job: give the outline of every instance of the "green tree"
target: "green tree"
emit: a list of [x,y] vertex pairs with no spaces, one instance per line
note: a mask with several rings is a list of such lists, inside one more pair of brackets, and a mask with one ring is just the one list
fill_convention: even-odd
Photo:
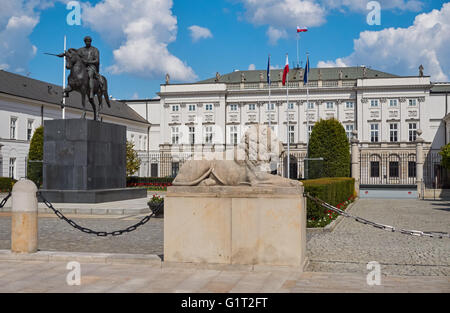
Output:
[[126,146],[126,172],[127,176],[131,176],[137,172],[138,172],[141,164],[141,160],[139,158],[137,153],[134,149],[134,143],[127,141]]
[[309,142],[308,155],[309,158],[323,158],[323,162],[311,161],[308,167],[309,171],[309,178],[326,177],[350,177],[350,159],[349,142],[342,124],[337,119],[328,119],[326,120],[321,120],[314,125]]
[[441,150],[439,153],[442,157],[441,164],[444,168],[449,169],[450,169],[450,143],[441,148]]
[[41,186],[43,179],[43,148],[44,130],[43,126],[39,126],[41,127],[36,128],[31,140],[30,145],[28,156],[27,173],[27,178],[34,182],[38,188]]

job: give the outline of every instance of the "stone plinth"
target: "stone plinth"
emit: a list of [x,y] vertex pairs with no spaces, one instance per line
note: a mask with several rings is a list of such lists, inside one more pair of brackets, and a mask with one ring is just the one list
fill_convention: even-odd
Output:
[[164,208],[164,262],[183,262],[262,265],[285,266],[293,266],[302,269],[306,258],[306,202],[303,196],[303,187],[278,188],[238,186],[234,187],[181,187],[173,186],[168,188]]
[[126,188],[126,126],[84,119],[61,119],[59,120],[48,120],[44,122],[44,149],[43,172],[43,186],[42,193],[50,202],[74,202],[93,203],[122,200],[134,198],[146,197],[146,189]]

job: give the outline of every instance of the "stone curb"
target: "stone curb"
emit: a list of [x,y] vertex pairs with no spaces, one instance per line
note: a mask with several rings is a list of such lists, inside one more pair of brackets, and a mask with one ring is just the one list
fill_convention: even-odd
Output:
[[[345,217],[341,215],[338,216],[338,217],[329,224],[324,227],[312,228],[307,228],[307,232],[314,233],[332,232],[337,226]],[[346,209],[345,211],[350,213],[350,211],[354,205],[355,204],[356,204],[359,199],[359,197],[357,197]]]
[[[100,208],[96,209],[90,208],[80,208],[76,209],[68,208],[55,208],[64,214],[79,215],[129,215],[148,214],[152,211],[148,208],[136,209],[112,209]],[[55,213],[51,209],[47,208],[38,208],[38,213],[45,214],[50,214]],[[11,207],[4,207],[0,208],[0,212],[11,213]]]
[[171,262],[164,262],[161,256],[150,254],[123,254],[105,253],[71,252],[41,251],[29,254],[21,253],[14,253],[9,250],[0,250],[0,262],[4,261],[11,262],[19,261],[42,262],[69,262],[74,261],[86,263],[111,264],[143,264],[163,269],[176,268],[205,270],[259,272],[297,272],[302,273],[308,265],[309,261],[307,259],[302,266],[297,267],[285,266],[257,265],[225,264],[193,263]]

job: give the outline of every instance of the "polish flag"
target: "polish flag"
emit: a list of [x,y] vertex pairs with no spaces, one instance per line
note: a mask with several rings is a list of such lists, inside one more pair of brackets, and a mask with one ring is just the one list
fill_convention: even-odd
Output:
[[284,86],[285,84],[287,75],[289,71],[288,54],[286,54],[286,62],[283,72],[282,85]]
[[308,31],[306,27],[300,28],[298,25],[297,27],[297,33],[303,32],[307,32]]

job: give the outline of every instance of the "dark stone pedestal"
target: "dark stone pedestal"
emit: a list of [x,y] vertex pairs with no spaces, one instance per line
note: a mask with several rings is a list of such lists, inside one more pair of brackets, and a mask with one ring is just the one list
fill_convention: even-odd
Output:
[[126,127],[119,125],[84,119],[67,119],[63,120],[52,120],[44,121],[44,149],[43,172],[43,186],[42,193],[50,202],[95,203],[145,197],[147,196],[145,189],[126,188]]

